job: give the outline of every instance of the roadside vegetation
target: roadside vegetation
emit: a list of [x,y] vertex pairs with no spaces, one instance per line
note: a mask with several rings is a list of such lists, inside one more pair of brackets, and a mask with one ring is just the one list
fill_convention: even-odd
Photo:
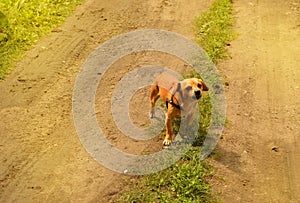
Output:
[[[202,143],[205,137],[208,128],[210,124],[211,112],[211,105],[209,97],[203,97],[199,105],[200,111],[200,124],[196,141],[189,151],[176,163],[170,167],[162,171],[152,174],[131,179],[129,184],[134,186],[125,191],[114,201],[121,202],[188,202],[219,202],[213,195],[210,188],[209,181],[213,175],[213,170],[206,161],[199,162],[199,155]],[[218,60],[226,58],[230,56],[226,48],[232,40],[236,37],[236,33],[233,31],[232,27],[234,20],[232,13],[232,0],[215,0],[212,4],[208,11],[202,14],[195,19],[195,24],[194,28],[197,42],[207,53],[213,62],[217,63]],[[187,77],[194,76],[195,73],[191,73]]]
[[233,11],[232,6],[232,0],[215,0],[212,4],[208,11],[204,13],[195,19],[195,25],[194,29],[196,37],[196,42],[203,48],[214,63],[217,63],[218,60],[223,59],[230,57],[230,55],[227,50],[227,47],[230,46],[230,42],[237,37],[237,33],[233,31],[234,18],[232,14]]
[[69,15],[70,15],[75,8],[82,0],[29,0],[31,1],[23,0],[1,0],[0,3],[0,79],[3,79],[8,72],[14,66],[15,62],[23,56],[25,52],[35,44],[40,37],[50,33],[55,28],[59,26],[65,19]]

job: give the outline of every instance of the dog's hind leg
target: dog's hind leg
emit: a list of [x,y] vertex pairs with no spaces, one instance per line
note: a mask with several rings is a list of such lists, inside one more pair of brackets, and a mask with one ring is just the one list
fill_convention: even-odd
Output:
[[150,91],[150,113],[149,115],[151,119],[154,118],[155,114],[155,109],[154,111],[155,104],[159,97],[159,91],[157,86],[156,85],[152,85]]

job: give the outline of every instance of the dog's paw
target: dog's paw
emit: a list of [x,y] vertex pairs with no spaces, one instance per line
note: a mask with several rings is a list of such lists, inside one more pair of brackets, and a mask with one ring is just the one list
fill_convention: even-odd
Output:
[[149,115],[150,119],[156,118],[155,117],[154,113],[150,112]]
[[163,142],[163,146],[170,146],[170,145],[172,141],[173,140],[167,139],[165,138]]

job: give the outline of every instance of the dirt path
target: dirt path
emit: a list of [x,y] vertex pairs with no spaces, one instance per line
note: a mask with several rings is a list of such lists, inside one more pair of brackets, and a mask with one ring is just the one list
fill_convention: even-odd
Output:
[[73,86],[77,74],[86,58],[98,45],[111,38],[127,31],[144,28],[158,28],[177,32],[193,39],[192,27],[193,18],[208,8],[210,1],[201,2],[194,0],[187,3],[176,0],[156,0],[149,2],[139,0],[119,1],[121,0],[106,1],[86,0],[84,4],[80,5],[74,15],[60,28],[55,30],[50,36],[43,39],[33,49],[29,51],[24,59],[18,63],[17,67],[7,79],[0,82],[0,115],[1,119],[0,126],[1,139],[0,144],[0,202],[86,202],[93,201],[104,202],[119,191],[122,186],[121,181],[123,177],[103,167],[91,158],[81,145],[76,134],[72,118],[72,110],[71,106]]
[[279,1],[264,0],[254,1],[246,1],[242,0],[233,3],[237,14],[236,30],[240,33],[238,39],[233,42],[230,49],[233,59],[222,62],[219,67],[227,78],[230,85],[227,90],[228,114],[228,124],[224,134],[224,140],[220,141],[218,150],[221,156],[214,162],[221,176],[225,176],[225,181],[215,188],[220,188],[222,199],[226,202],[300,202],[300,196],[300,85],[300,4],[299,0]]
[[[177,32],[193,39],[191,26],[193,18],[208,7],[210,2],[198,1],[156,0],[149,2],[138,0],[122,1],[118,0],[108,1],[87,0],[63,26],[37,44],[17,66],[16,70],[4,81],[0,81],[0,131],[1,135],[0,148],[0,202],[85,202],[106,201],[124,186],[120,183],[123,177],[101,166],[91,158],[81,145],[76,134],[72,118],[71,99],[75,78],[82,64],[90,52],[100,44],[111,38],[127,31],[143,28],[159,28]],[[222,155],[213,162],[220,176],[225,177],[225,181],[220,181],[214,187],[216,191],[221,191],[221,197],[224,202],[297,202],[300,198],[300,161],[299,115],[300,67],[299,55],[300,51],[299,24],[299,0],[293,0],[278,2],[267,0],[250,2],[241,0],[234,3],[237,14],[237,30],[240,34],[238,39],[233,42],[230,49],[233,59],[220,63],[219,68],[230,85],[227,89],[228,115],[228,124],[217,151]]]

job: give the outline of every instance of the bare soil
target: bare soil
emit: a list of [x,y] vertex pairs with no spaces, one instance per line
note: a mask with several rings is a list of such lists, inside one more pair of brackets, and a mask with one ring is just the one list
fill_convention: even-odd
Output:
[[[88,55],[100,44],[122,33],[136,29],[149,28],[163,29],[177,32],[193,40],[192,26],[194,17],[207,9],[212,1],[201,1],[155,0],[151,1],[131,0],[125,2],[118,0],[106,1],[86,0],[67,21],[64,25],[40,41],[32,50],[28,51],[25,58],[18,63],[16,68],[5,80],[0,82],[0,131],[1,135],[0,148],[0,202],[106,202],[115,196],[126,185],[122,180],[127,177],[111,171],[98,164],[84,149],[77,136],[72,117],[72,93],[76,76]],[[218,67],[222,75],[229,84],[227,88],[227,104],[228,122],[215,154],[211,160],[221,178],[213,181],[213,189],[223,202],[298,202],[300,198],[300,140],[299,95],[300,75],[299,62],[300,44],[300,2],[296,0],[277,2],[267,0],[250,2],[242,0],[234,3],[237,19],[236,29],[240,34],[237,40],[231,43],[230,49],[232,59],[221,62]],[[108,101],[100,92],[104,91],[109,96],[114,85],[118,82],[119,78],[133,67],[140,64],[150,64],[154,62],[179,70],[186,65],[174,57],[152,53],[142,53],[124,58],[116,63],[114,67],[124,67],[111,72],[101,86],[106,88],[98,91],[96,111],[99,124],[107,127],[107,137],[118,147],[129,152],[140,154],[151,145],[149,151],[158,150],[160,140],[153,140],[143,147],[119,135],[111,121],[109,112],[104,111]],[[145,105],[147,94],[147,90],[141,90],[133,100],[131,105],[139,105],[140,112],[132,111],[132,116],[138,125],[146,125],[148,110]]]

